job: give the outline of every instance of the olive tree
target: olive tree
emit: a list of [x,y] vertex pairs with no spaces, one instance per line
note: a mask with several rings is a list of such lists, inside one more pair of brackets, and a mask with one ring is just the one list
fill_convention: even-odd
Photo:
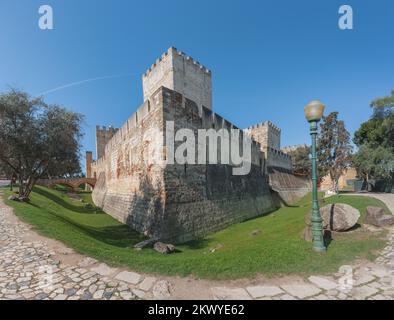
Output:
[[79,161],[80,149],[80,141],[82,136],[81,127],[83,120],[83,115],[69,111],[57,105],[47,105],[42,98],[32,98],[25,92],[12,89],[0,95],[0,160],[17,178],[19,189],[19,199],[27,200],[37,180],[44,177],[56,177],[71,176],[81,172]]

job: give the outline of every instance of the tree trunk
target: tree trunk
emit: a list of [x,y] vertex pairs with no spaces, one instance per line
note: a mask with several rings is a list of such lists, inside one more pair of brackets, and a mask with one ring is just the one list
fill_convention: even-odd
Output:
[[366,188],[367,192],[369,189],[369,175],[367,174],[365,176]]
[[331,192],[335,193],[335,194],[339,193],[337,191],[337,180],[334,173],[330,169],[329,173],[332,184],[331,187]]

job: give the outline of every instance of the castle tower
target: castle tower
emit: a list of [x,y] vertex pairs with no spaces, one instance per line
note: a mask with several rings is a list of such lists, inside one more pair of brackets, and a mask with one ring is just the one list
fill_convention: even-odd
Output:
[[182,94],[185,97],[193,101],[199,106],[200,110],[202,106],[212,110],[212,86],[211,71],[206,68],[196,61],[182,52],[179,51],[175,48],[171,47],[168,51],[163,54],[148,70],[142,77],[144,101],[146,101],[161,85]]
[[281,140],[281,129],[276,126],[270,121],[266,121],[265,123],[261,123],[257,125],[247,128],[245,131],[252,139],[260,143],[263,152],[267,153],[269,147],[276,150],[280,150]]
[[86,151],[86,178],[92,178],[92,171],[93,153],[90,151]]
[[105,152],[105,147],[108,142],[115,134],[118,130],[118,129],[111,127],[106,128],[105,126],[101,127],[100,126],[96,126],[96,154],[97,160],[104,156]]

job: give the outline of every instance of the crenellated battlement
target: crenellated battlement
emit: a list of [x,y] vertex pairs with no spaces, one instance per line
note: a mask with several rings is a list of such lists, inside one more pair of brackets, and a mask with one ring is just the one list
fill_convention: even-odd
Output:
[[[164,97],[165,97],[182,102],[179,104],[172,102],[169,104],[171,108],[180,108],[184,109],[185,113],[201,121],[201,129],[212,129],[217,130],[224,129],[229,132],[233,129],[240,129],[220,115],[205,107],[203,107],[199,110],[195,102],[184,97],[179,93],[164,87],[161,87],[132,114],[122,127],[115,131],[111,129],[114,133],[110,140],[106,143],[105,148],[104,156],[97,159],[94,165],[99,165],[103,162],[105,162],[105,154],[111,154],[111,152],[117,145],[121,144],[131,137],[136,128],[142,125],[145,118],[150,114],[163,106],[159,101]],[[252,147],[254,151],[258,150],[262,151],[262,147],[258,141],[252,139]],[[239,139],[242,140],[245,133],[243,130],[239,130]],[[255,157],[253,162],[258,164],[259,160]],[[105,129],[108,133],[108,128]]]
[[143,78],[149,77],[152,72],[153,71],[158,67],[160,67],[162,62],[163,62],[170,58],[172,54],[176,54],[179,56],[183,57],[187,63],[194,66],[207,74],[211,74],[211,70],[202,65],[202,64],[185,53],[181,51],[179,51],[174,47],[170,47],[167,51],[162,54],[147,70],[143,75]]
[[284,151],[279,150],[269,147],[268,148],[268,152],[273,154],[278,157],[282,157],[284,159],[291,159],[291,156],[289,154],[282,152]]
[[200,63],[189,56],[173,47],[171,47],[159,58],[156,61],[142,76],[144,101],[148,99],[154,92],[162,86],[178,92],[195,102],[199,108],[206,107],[212,110],[212,86],[211,71]]
[[119,129],[117,128],[115,128],[111,126],[107,126],[109,127],[104,126],[96,125],[96,131],[107,132],[115,132]]
[[270,121],[264,121],[266,122],[261,122],[257,124],[251,126],[245,129],[249,131],[261,128],[268,128],[273,131],[277,134],[280,135],[281,133],[281,129],[274,124]]

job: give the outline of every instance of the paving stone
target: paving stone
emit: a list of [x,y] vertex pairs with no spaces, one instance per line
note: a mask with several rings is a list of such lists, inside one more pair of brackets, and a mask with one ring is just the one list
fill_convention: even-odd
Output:
[[355,286],[359,286],[373,281],[375,280],[375,277],[371,275],[370,274],[365,272],[365,273],[360,274],[356,276],[355,285]]
[[287,294],[280,296],[280,300],[297,300],[296,298],[288,294]]
[[131,292],[120,292],[120,297],[124,299],[125,300],[129,300],[133,299],[134,296],[133,295]]
[[123,271],[116,275],[116,279],[135,285],[139,283],[141,279],[141,275],[137,273],[127,271]]
[[371,270],[370,273],[375,276],[379,278],[381,278],[385,277],[390,276],[390,271],[386,268],[379,266],[377,266]]
[[367,285],[363,285],[365,286],[358,287],[353,290],[352,297],[354,297],[356,299],[360,299],[362,300],[373,295],[374,295],[380,291],[375,288],[371,287]]
[[70,289],[69,289],[65,291],[65,295],[70,296],[72,296],[76,294],[77,290],[76,290],[72,288]]
[[270,297],[278,295],[284,293],[284,291],[278,287],[276,286],[254,286],[252,287],[247,287],[246,289],[248,292],[253,298]]
[[322,277],[316,276],[312,276],[307,279],[315,285],[322,289],[326,290],[330,290],[335,289],[338,287],[338,283],[337,283],[333,281]]
[[103,298],[107,299],[107,300],[111,298],[113,294],[113,292],[111,291],[106,290],[103,294]]
[[100,290],[96,291],[93,295],[93,299],[101,299],[103,297],[104,291],[105,290]]
[[87,292],[85,292],[85,293],[81,295],[80,300],[89,300],[93,299],[93,295],[91,293]]
[[313,285],[305,284],[291,284],[289,285],[282,285],[281,288],[291,295],[296,297],[302,299],[316,295],[320,293],[321,291],[322,290]]
[[140,299],[143,299],[145,296],[145,292],[141,290],[137,289],[133,289],[132,292],[132,293]]
[[215,300],[251,300],[251,298],[248,294],[246,290],[242,288],[235,288],[219,287],[215,287],[211,289],[212,294]]
[[101,264],[96,267],[91,268],[92,271],[98,274],[103,276],[107,276],[113,274],[119,270],[116,268],[112,268],[105,264]]
[[331,299],[327,296],[323,294],[321,294],[319,295],[314,297],[315,300],[329,300]]
[[325,293],[327,293],[327,295],[332,296],[337,296],[339,292],[337,291],[339,290],[329,290]]
[[157,279],[154,277],[147,277],[140,283],[139,288],[140,289],[144,291],[149,291],[153,286]]
[[44,293],[40,293],[36,295],[35,299],[38,300],[42,300],[47,298],[48,296],[48,294]]

